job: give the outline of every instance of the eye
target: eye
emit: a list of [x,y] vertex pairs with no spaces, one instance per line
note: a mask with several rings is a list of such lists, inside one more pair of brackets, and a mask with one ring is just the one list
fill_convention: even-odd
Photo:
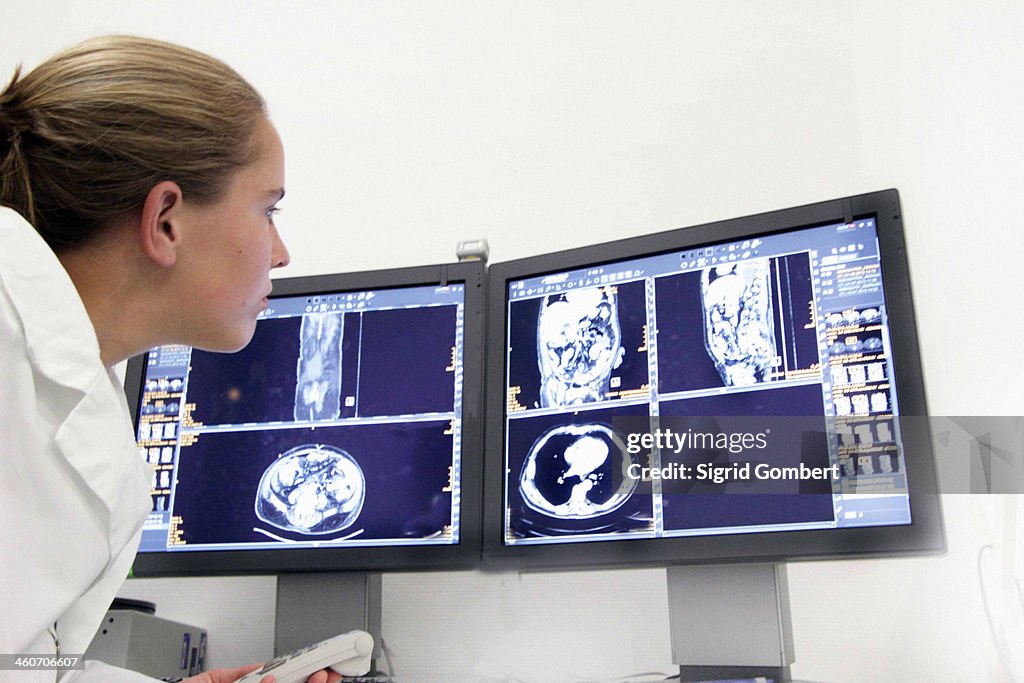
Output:
[[265,213],[267,219],[272,223],[274,219],[274,216],[282,210],[279,207],[275,206],[268,209]]

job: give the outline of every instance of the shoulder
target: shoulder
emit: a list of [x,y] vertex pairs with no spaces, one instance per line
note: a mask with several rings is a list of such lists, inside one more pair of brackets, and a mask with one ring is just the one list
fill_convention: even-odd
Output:
[[31,225],[17,211],[0,206],[0,296],[4,301],[0,305],[5,309],[0,316],[9,327],[19,326],[27,348],[28,359],[36,369],[58,383],[84,391],[94,383],[97,372],[103,370],[95,331],[75,286],[55,254]]
[[0,206],[0,244],[4,245],[0,252],[0,283],[16,307],[25,299],[32,299],[39,295],[51,295],[58,292],[67,293],[67,286],[74,287],[57,257],[30,223],[12,209]]

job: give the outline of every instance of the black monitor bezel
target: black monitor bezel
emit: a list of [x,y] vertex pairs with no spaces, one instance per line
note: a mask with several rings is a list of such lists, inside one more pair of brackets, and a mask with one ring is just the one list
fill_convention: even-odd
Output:
[[507,298],[509,281],[720,243],[799,228],[820,226],[875,217],[881,253],[883,283],[889,314],[895,374],[903,417],[926,416],[927,412],[898,191],[891,189],[550,253],[494,264],[490,267],[487,342],[485,448],[483,558],[485,568],[522,570],[659,566],[678,564],[769,562],[941,553],[946,548],[930,432],[924,420],[902,420],[913,523],[908,525],[667,538],[577,542],[554,544],[505,545],[503,512],[505,479],[504,440],[506,397]]
[[[352,292],[413,286],[465,284],[462,423],[462,469],[459,543],[450,545],[354,547],[319,549],[299,549],[147,552],[138,552],[133,568],[133,577],[273,574],[352,571],[382,572],[457,569],[469,569],[479,565],[481,544],[481,512],[483,369],[483,336],[485,327],[486,273],[483,262],[463,262],[334,274],[274,279],[270,298],[289,296]],[[137,428],[147,353],[128,361],[125,379],[125,389],[133,424]]]

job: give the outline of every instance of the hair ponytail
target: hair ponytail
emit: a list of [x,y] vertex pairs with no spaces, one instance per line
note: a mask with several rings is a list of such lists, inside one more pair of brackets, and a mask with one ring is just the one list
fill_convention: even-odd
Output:
[[0,92],[0,204],[7,205],[23,214],[30,222],[34,221],[34,211],[31,182],[21,149],[22,125],[15,112],[15,102],[12,94],[22,71],[19,65],[10,81]]

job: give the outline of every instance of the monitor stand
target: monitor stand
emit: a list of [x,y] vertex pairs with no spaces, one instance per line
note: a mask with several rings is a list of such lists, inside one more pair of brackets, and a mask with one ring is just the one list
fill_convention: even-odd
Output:
[[376,664],[381,652],[382,577],[380,573],[356,572],[314,573],[282,574],[277,577],[277,590],[274,655],[279,656],[342,633],[357,629],[367,631],[374,639],[371,671],[376,671]]
[[790,665],[795,661],[786,569],[784,564],[744,564],[740,565],[712,565],[667,567],[668,599],[673,661],[680,669],[680,681],[702,681],[764,677],[773,681],[790,681]]

